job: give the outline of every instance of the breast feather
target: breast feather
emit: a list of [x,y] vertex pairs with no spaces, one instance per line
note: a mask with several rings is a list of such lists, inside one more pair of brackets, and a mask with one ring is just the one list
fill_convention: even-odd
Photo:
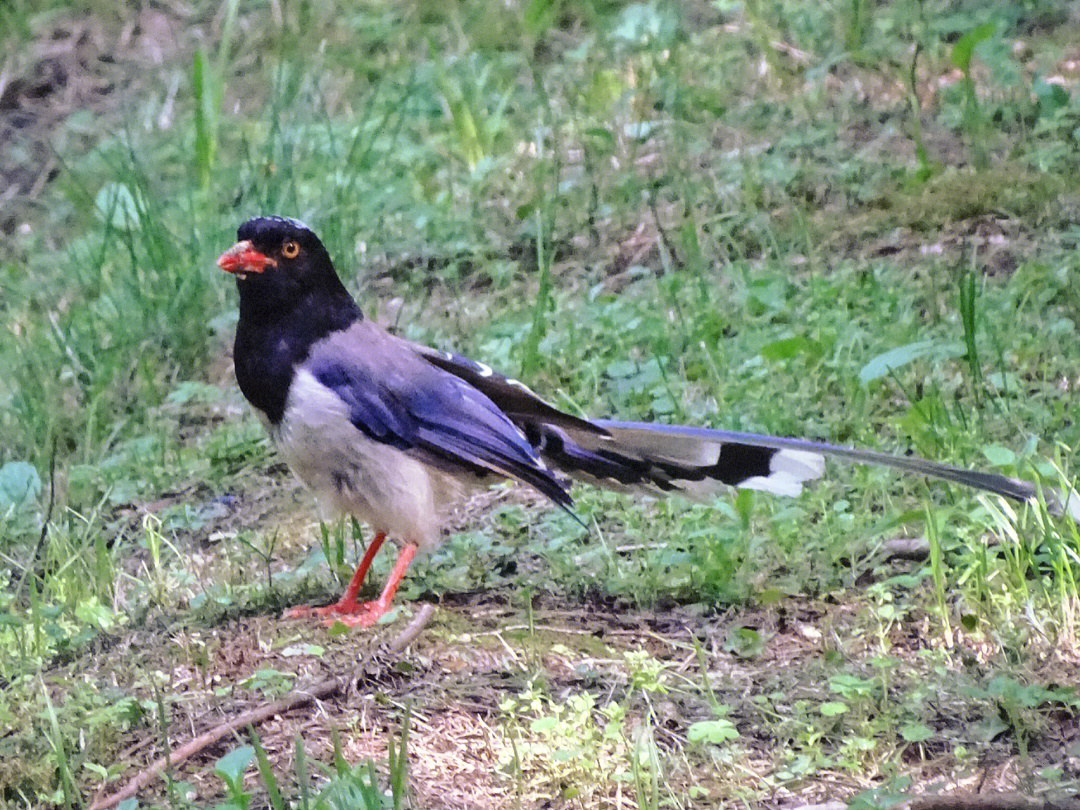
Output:
[[395,539],[430,547],[438,542],[442,520],[464,494],[464,484],[446,473],[432,468],[407,452],[368,437],[350,422],[348,404],[306,370],[298,369],[291,384],[284,414],[274,437],[291,468],[314,493],[324,507],[349,513]]

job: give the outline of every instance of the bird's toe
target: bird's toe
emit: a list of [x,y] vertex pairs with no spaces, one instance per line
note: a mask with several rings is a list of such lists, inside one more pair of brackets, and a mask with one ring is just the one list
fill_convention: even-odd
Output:
[[340,622],[349,628],[356,627],[368,628],[376,624],[380,618],[388,612],[389,606],[381,604],[377,601],[370,601],[356,604],[354,609],[348,613],[342,612],[336,612],[329,614],[325,614],[324,623],[328,627]]

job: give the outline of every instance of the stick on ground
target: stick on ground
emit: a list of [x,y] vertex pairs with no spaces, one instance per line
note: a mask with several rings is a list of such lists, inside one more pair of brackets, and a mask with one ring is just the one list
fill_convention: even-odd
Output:
[[347,678],[330,678],[275,702],[244,712],[198,736],[173,751],[170,758],[162,757],[138,774],[119,791],[92,804],[90,810],[107,810],[122,801],[133,796],[152,782],[170,763],[174,766],[239,729],[249,725],[257,725],[275,716],[319,699],[323,699],[341,690],[347,682]]
[[[258,725],[267,720],[312,702],[326,698],[345,689],[349,681],[349,677],[335,677],[324,680],[272,703],[245,712],[211,729],[172,751],[171,756],[159,758],[133,778],[121,789],[110,796],[97,800],[90,806],[90,810],[108,810],[122,801],[135,795],[151,783],[170,765],[175,766],[241,728]],[[399,654],[414,641],[435,612],[435,605],[425,603],[416,615],[390,644],[388,648],[391,653]]]
[[415,617],[411,619],[402,632],[388,645],[388,649],[392,654],[397,654],[405,650],[416,638],[430,620],[435,611],[435,606],[430,603],[425,603]]

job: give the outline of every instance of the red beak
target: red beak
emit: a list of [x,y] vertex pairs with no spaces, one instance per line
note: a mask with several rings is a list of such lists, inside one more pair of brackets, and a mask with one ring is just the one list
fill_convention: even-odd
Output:
[[217,261],[217,266],[225,272],[242,275],[249,272],[256,273],[262,273],[269,266],[276,266],[276,261],[254,249],[251,241],[245,240],[237,243],[222,254]]

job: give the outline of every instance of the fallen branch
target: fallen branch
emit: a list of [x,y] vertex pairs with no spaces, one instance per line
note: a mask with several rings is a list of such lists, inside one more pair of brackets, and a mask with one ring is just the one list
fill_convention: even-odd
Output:
[[[244,712],[196,737],[189,742],[175,749],[170,756],[159,758],[133,778],[120,790],[108,797],[97,800],[90,806],[90,810],[106,810],[135,795],[146,787],[168,767],[175,766],[229,735],[244,727],[258,725],[276,716],[325,698],[344,690],[349,682],[349,677],[336,677],[324,680],[272,703]],[[417,614],[387,647],[392,654],[399,654],[415,640],[434,614],[435,606],[429,603],[422,606]]]
[[885,560],[898,559],[921,561],[928,558],[930,550],[929,542],[925,536],[912,538],[903,537],[894,538],[883,543],[881,550],[882,556]]
[[320,682],[309,688],[272,703],[244,712],[230,720],[213,728],[174,750],[169,757],[161,757],[137,775],[118,792],[91,805],[90,810],[106,810],[131,797],[151,783],[169,765],[175,766],[241,728],[259,724],[273,717],[317,700],[323,699],[341,690],[346,684],[346,678],[331,678]]
[[401,652],[413,642],[435,613],[435,606],[430,603],[425,603],[397,637],[387,646],[390,652],[396,654]]

